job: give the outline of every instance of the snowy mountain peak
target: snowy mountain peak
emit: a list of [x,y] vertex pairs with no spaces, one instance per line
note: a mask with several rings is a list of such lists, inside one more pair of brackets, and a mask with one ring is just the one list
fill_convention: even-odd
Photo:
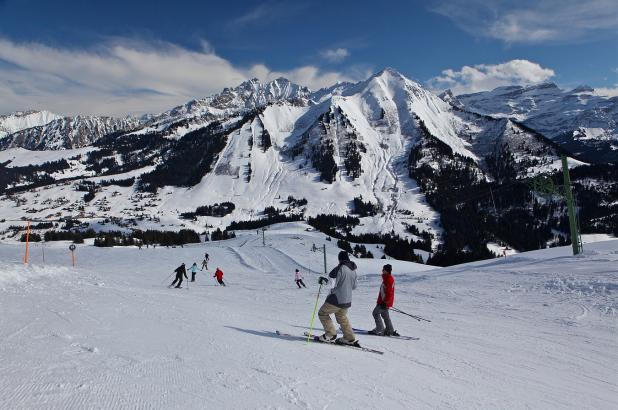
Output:
[[19,111],[6,115],[0,115],[0,139],[14,133],[29,128],[44,125],[56,119],[62,118],[58,115],[45,110],[41,111],[30,110],[26,111]]

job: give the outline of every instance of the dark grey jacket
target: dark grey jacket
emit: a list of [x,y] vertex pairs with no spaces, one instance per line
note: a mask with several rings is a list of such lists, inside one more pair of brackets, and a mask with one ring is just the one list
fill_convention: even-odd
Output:
[[356,289],[357,284],[356,265],[354,262],[349,261],[345,261],[341,263],[329,273],[329,277],[335,279],[335,285],[326,299],[326,302],[341,308],[347,308],[351,307],[352,297],[352,290]]

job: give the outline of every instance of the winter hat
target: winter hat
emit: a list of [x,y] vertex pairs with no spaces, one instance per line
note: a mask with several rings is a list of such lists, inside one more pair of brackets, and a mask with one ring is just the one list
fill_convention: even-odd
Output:
[[347,252],[346,251],[342,251],[338,254],[338,258],[339,262],[348,261],[349,261],[349,257]]
[[392,271],[392,266],[389,264],[387,264],[383,266],[383,270],[389,273],[389,275]]
[[295,272],[299,272],[299,269],[296,269]]

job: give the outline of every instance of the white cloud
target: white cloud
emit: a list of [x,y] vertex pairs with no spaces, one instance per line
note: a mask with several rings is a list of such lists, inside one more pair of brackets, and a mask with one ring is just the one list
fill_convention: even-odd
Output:
[[337,63],[342,61],[350,55],[349,49],[343,48],[337,48],[335,49],[330,49],[322,51],[320,54],[324,59],[330,62]]
[[307,7],[307,4],[301,2],[279,1],[267,1],[248,10],[244,13],[227,23],[227,28],[232,30],[237,29],[243,29],[249,26],[257,26],[264,25],[273,21],[290,17],[298,13]]
[[240,67],[215,54],[210,45],[204,41],[200,51],[189,50],[169,43],[119,40],[103,44],[92,50],[77,50],[53,47],[35,43],[21,44],[0,38],[0,112],[9,112],[21,109],[46,109],[63,114],[98,114],[121,115],[129,113],[159,112],[192,99],[220,92],[223,87],[234,86],[249,78],[256,77],[263,81],[282,76],[313,89],[318,89],[338,81],[354,81],[360,79],[355,72],[324,71],[315,66],[304,66],[285,71],[276,71],[262,64],[245,67]]
[[528,43],[584,41],[602,36],[615,36],[618,29],[618,1],[612,0],[435,0],[432,10],[453,20],[458,26],[472,34],[485,36],[511,43]]
[[490,90],[500,86],[513,85],[528,85],[541,82],[546,81],[553,77],[555,73],[552,69],[544,68],[538,64],[527,60],[521,60],[517,59],[500,64],[491,65],[487,64],[481,64],[473,66],[464,66],[458,71],[451,69],[444,70],[441,75],[433,78],[428,82],[431,87],[437,90],[442,90],[450,87],[455,95]]

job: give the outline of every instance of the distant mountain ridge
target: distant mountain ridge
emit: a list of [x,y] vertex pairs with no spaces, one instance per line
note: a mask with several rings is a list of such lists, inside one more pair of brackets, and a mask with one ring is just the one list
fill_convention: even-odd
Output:
[[554,141],[576,156],[587,162],[618,162],[618,97],[607,98],[596,95],[593,88],[586,86],[581,86],[569,91],[562,90],[552,83],[543,83],[538,85],[500,87],[490,91],[457,96],[443,95],[450,103],[462,109],[496,117],[509,118],[522,123]]

